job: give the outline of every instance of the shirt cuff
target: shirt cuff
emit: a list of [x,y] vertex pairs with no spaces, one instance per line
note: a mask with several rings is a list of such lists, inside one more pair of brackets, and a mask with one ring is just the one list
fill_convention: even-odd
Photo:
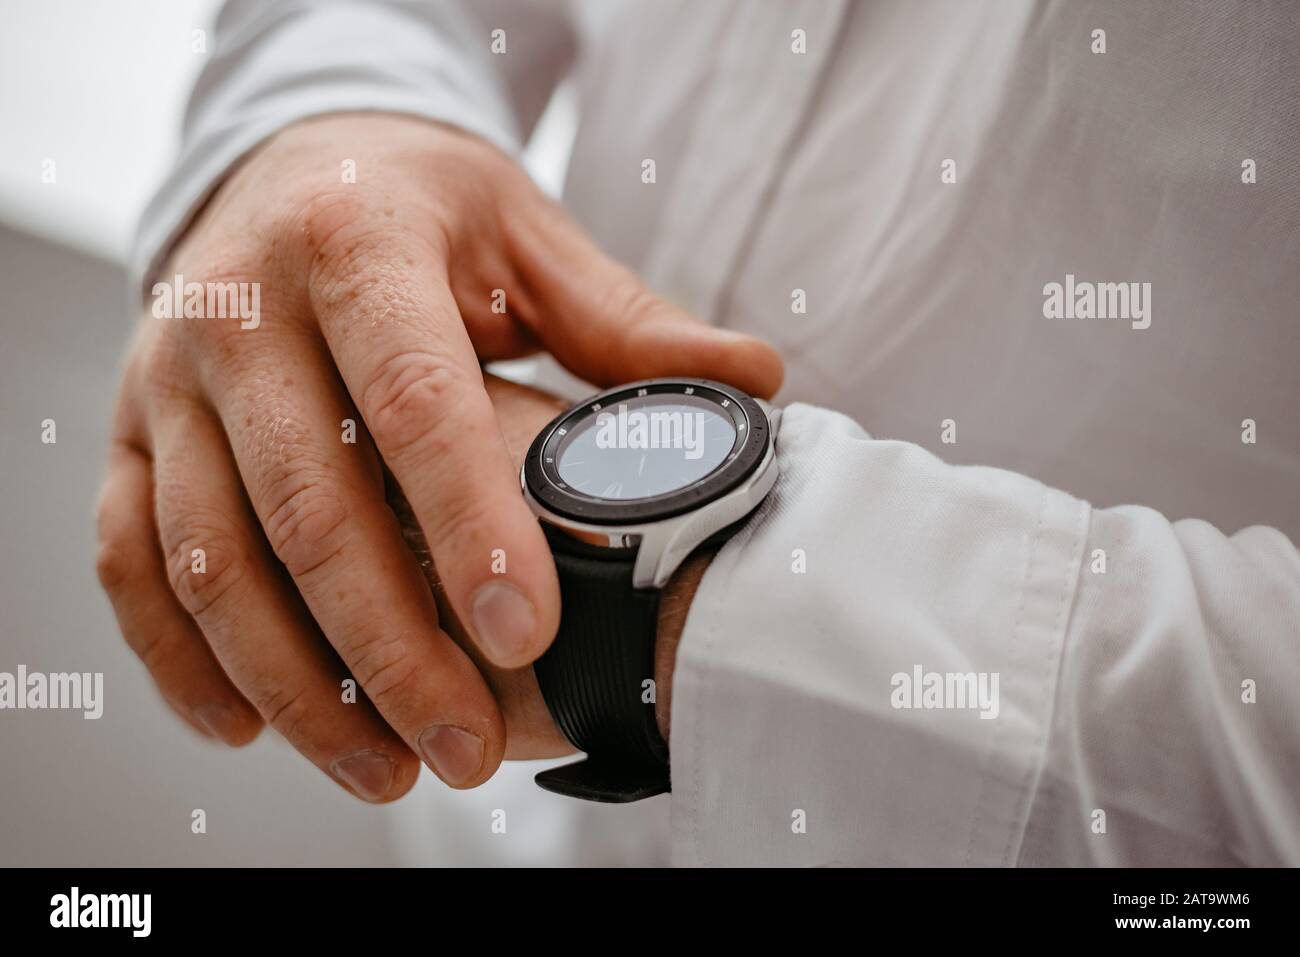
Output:
[[[777,440],[780,479],[757,513],[715,558],[695,595],[677,655],[672,714],[673,860],[682,865],[1014,865],[1044,760],[1064,640],[1089,522],[1088,504],[1025,477],[991,468],[950,466],[916,445],[872,439],[844,415],[797,404],[785,410]],[[930,708],[923,690],[933,677],[972,692],[963,707],[951,693]]]

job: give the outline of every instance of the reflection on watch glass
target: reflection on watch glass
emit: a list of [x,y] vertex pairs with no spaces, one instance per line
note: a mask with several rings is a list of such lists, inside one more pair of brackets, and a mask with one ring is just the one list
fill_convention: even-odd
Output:
[[710,401],[693,395],[659,395],[632,397],[613,403],[579,421],[562,439],[555,455],[556,467],[562,480],[574,491],[587,496],[606,499],[637,499],[663,495],[686,487],[708,476],[725,460],[735,444],[737,432],[731,418]]

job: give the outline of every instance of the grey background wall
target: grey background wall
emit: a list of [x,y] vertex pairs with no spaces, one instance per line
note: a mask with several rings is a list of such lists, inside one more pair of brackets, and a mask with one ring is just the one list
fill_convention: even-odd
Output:
[[[142,0],[108,5],[89,0],[47,0],[6,8],[0,39],[0,323],[0,670],[104,672],[104,717],[92,721],[70,711],[0,711],[0,865],[381,864],[393,861],[385,819],[395,811],[364,806],[340,792],[271,733],[239,752],[202,741],[173,717],[120,637],[95,579],[93,510],[107,442],[107,425],[119,362],[132,324],[127,307],[124,260],[136,217],[178,143],[180,114],[192,77],[206,58],[194,48],[195,30],[210,31],[215,0]],[[57,420],[57,444],[40,443],[40,421]],[[191,811],[207,812],[208,834],[191,834]],[[47,159],[55,164],[56,182],[41,181]]]
[[[367,807],[343,793],[270,731],[238,752],[202,740],[172,715],[121,638],[95,577],[94,510],[119,366],[134,320],[129,314],[125,263],[137,216],[176,150],[186,93],[207,55],[195,46],[197,30],[211,52],[216,0],[43,0],[6,9],[0,37],[0,522],[0,670],[104,672],[104,717],[87,721],[78,712],[0,710],[0,865],[379,865],[389,863],[479,863],[491,860],[481,846],[454,842],[455,822],[439,815],[456,801],[428,773],[416,793],[388,808]],[[538,127],[523,160],[543,188],[558,193],[576,121],[571,92],[561,90]],[[57,444],[42,445],[40,423],[49,417],[57,422]],[[191,833],[191,812],[206,811],[208,834]],[[525,768],[513,786],[536,794]],[[56,164],[56,183],[41,180],[49,160]],[[510,374],[528,377],[538,371],[515,364]]]
[[[0,865],[225,865],[229,864],[378,865],[394,861],[384,817],[394,810],[367,806],[343,794],[271,732],[239,751],[206,742],[175,719],[116,630],[110,606],[98,589],[94,568],[94,503],[107,445],[107,430],[119,360],[130,330],[123,268],[12,229],[0,228],[0,537],[0,671],[14,672],[19,663],[38,671],[104,672],[104,716],[88,721],[77,711],[0,710]],[[40,423],[48,417],[57,422],[57,443],[42,445]],[[191,812],[197,807],[206,811],[208,833],[191,834]]]

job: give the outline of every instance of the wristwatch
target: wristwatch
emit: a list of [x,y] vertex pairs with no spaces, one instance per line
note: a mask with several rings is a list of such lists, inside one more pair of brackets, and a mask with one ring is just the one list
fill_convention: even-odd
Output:
[[554,644],[533,665],[549,713],[568,740],[587,755],[582,761],[538,773],[535,781],[544,789],[569,796],[604,802],[632,802],[670,790],[668,750],[655,720],[654,653],[660,591],[680,564],[696,549],[729,538],[771,490],[777,477],[774,443],[778,412],[729,385],[702,379],[652,379],[613,388],[583,401],[549,423],[533,441],[520,472],[524,496],[544,527],[555,561],[561,589],[561,620]]

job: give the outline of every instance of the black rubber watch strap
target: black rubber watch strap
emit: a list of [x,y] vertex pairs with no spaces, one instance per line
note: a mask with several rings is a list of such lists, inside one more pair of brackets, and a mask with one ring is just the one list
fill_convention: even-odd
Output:
[[649,682],[654,680],[654,651],[658,617],[659,591],[632,587],[636,548],[613,549],[590,545],[544,524],[556,564],[561,591],[562,617],[556,641],[533,666],[550,713],[569,742],[587,754],[587,759],[537,774],[537,785],[564,795],[605,802],[630,802],[669,791],[668,748],[658,730]]

